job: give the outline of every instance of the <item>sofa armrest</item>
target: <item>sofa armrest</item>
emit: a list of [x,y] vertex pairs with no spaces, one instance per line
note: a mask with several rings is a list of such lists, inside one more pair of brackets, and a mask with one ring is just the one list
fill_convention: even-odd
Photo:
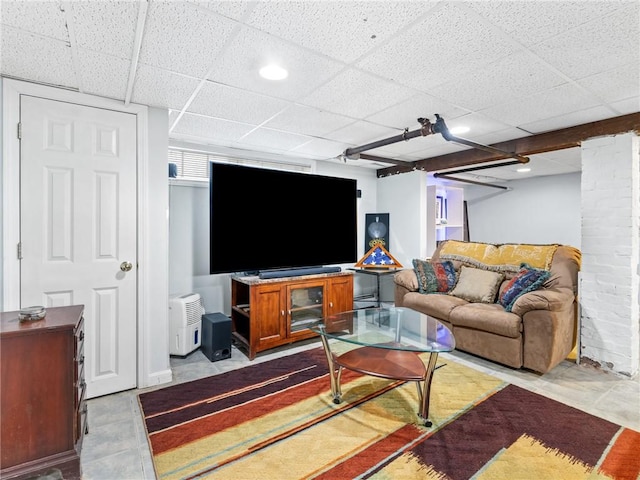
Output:
[[405,288],[409,291],[418,291],[419,289],[418,280],[414,270],[412,269],[405,269],[398,272],[394,275],[394,280],[395,284]]
[[512,308],[512,313],[522,317],[526,312],[537,310],[545,310],[557,312],[570,309],[575,300],[575,296],[571,289],[562,287],[557,288],[541,289],[524,294],[517,299]]

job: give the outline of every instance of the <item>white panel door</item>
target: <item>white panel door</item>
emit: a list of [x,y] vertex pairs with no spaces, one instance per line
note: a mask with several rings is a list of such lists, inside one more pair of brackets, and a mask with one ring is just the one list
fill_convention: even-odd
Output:
[[88,398],[99,396],[136,387],[137,330],[136,185],[136,115],[22,95],[21,100],[21,242],[22,246],[21,275],[21,306],[35,305],[58,306],[81,304],[85,305],[85,374]]

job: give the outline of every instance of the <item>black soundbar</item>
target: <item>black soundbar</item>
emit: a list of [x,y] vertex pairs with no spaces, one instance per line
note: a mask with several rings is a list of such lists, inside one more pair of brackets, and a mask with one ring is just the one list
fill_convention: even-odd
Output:
[[260,279],[269,279],[296,276],[320,274],[333,273],[341,272],[341,267],[335,266],[330,267],[306,267],[282,270],[263,271],[258,275]]

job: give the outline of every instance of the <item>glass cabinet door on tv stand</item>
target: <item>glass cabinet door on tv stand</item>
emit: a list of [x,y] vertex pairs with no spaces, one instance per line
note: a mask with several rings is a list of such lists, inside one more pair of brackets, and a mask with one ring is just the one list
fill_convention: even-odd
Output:
[[315,285],[292,285],[287,288],[288,306],[289,332],[294,332],[303,329],[308,324],[325,316],[324,310],[325,282]]

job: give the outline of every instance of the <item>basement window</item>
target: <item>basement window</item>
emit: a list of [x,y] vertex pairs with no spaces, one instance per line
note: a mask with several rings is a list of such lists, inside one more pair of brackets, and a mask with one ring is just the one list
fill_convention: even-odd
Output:
[[176,165],[176,175],[175,179],[183,180],[209,182],[210,162],[224,163],[246,165],[272,169],[301,172],[311,172],[311,165],[307,164],[298,164],[285,162],[281,162],[274,160],[262,160],[247,158],[239,158],[228,156],[175,148],[170,147],[168,153],[168,163]]

